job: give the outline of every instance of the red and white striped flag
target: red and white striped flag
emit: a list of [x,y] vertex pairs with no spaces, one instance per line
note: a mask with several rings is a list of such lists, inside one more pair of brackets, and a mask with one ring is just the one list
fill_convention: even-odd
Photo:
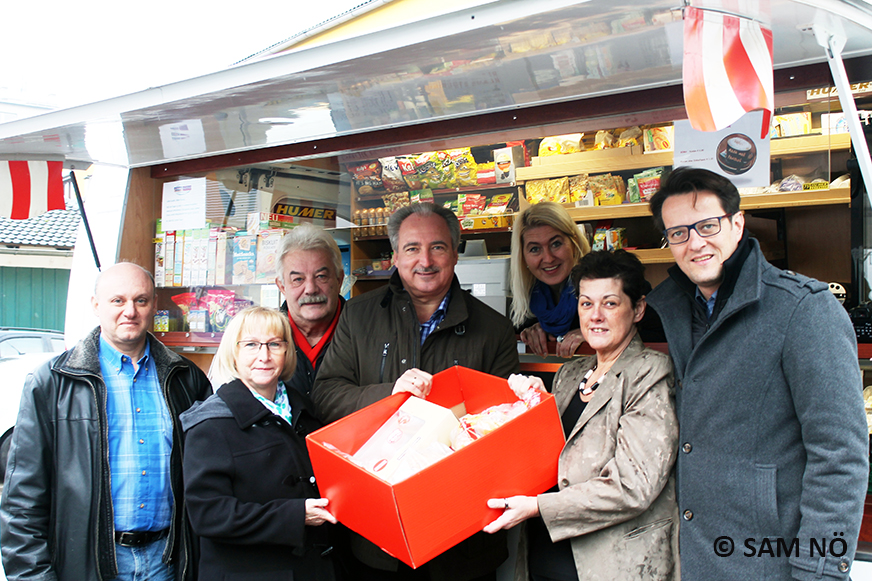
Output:
[[753,20],[720,12],[687,7],[684,16],[684,48],[683,75],[684,97],[687,114],[693,128],[702,131],[715,131],[725,128],[747,112],[759,109],[764,110],[761,138],[767,136],[774,104],[773,73],[773,42],[771,29]]
[[63,178],[63,161],[0,161],[0,217],[15,219],[27,219],[44,213],[50,210],[65,209]]

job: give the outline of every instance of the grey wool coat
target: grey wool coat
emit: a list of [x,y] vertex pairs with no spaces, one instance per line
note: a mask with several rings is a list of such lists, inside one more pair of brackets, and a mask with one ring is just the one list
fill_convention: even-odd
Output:
[[[678,433],[672,389],[672,364],[666,355],[646,348],[637,335],[607,373],[601,378],[599,387],[579,418],[560,455],[558,466],[558,492],[538,495],[539,511],[553,541],[570,538],[579,581],[670,581],[678,579],[677,546],[677,512],[672,474],[677,451]],[[566,410],[584,375],[597,362],[593,356],[577,359],[562,366],[555,377],[553,392],[561,415]],[[516,579],[527,579],[523,534]]]
[[[720,313],[698,341],[692,346],[692,290],[678,268],[648,296],[648,303],[658,311],[664,325],[676,374],[676,395],[681,445],[677,464],[681,565],[684,581],[709,581],[847,579],[860,527],[868,477],[868,439],[854,331],[844,308],[836,301],[824,283],[774,267],[764,259],[756,240],[749,239],[750,251],[743,264],[729,265],[729,276],[737,275],[735,286]],[[812,538],[827,542],[826,557],[811,547]],[[775,551],[780,539],[785,549],[796,540],[796,549]],[[844,540],[833,545],[837,554],[829,553],[830,540]]]

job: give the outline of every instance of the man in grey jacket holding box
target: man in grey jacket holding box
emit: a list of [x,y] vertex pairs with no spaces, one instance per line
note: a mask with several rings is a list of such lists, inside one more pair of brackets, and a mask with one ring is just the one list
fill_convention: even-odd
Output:
[[868,476],[868,438],[855,336],[847,314],[822,282],[771,266],[745,230],[738,191],[730,181],[706,169],[677,168],[650,201],[652,213],[676,260],[668,278],[649,294],[648,302],[661,316],[675,367],[677,407],[680,433],[677,469],[682,580],[733,580],[848,579],[860,528]]

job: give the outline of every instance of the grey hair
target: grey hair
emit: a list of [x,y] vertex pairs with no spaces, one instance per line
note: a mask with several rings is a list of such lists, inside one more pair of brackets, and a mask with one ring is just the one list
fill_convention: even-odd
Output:
[[387,228],[391,246],[394,252],[398,252],[399,236],[400,227],[404,220],[414,214],[421,216],[437,215],[444,219],[448,227],[451,238],[452,250],[457,251],[459,247],[461,238],[459,221],[457,217],[450,209],[431,203],[418,203],[407,206],[401,207],[392,214],[388,222]]
[[284,280],[284,259],[288,254],[297,251],[325,250],[332,258],[336,278],[339,278],[344,272],[341,253],[337,243],[333,237],[323,229],[310,223],[303,223],[293,229],[283,237],[276,254],[276,274],[280,280]]

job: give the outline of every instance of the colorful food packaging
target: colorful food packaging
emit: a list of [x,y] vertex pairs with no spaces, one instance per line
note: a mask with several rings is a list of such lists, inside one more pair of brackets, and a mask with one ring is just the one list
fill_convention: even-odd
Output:
[[416,170],[422,187],[417,189],[446,189],[455,187],[455,165],[446,151],[432,151],[423,153],[416,157],[415,162]]
[[399,156],[396,158],[403,178],[409,189],[414,190],[421,189],[424,187],[420,179],[419,179],[414,156]]
[[234,300],[235,296],[234,290],[212,289],[207,292],[205,299],[206,306],[208,313],[209,330],[212,332],[223,332],[236,312]]
[[410,196],[408,191],[402,191],[404,192],[399,192],[387,194],[382,197],[385,207],[388,211],[390,215],[399,208],[410,204]]
[[594,148],[596,150],[607,149],[616,147],[617,141],[610,131],[603,130],[596,132]]
[[642,200],[647,201],[659,190],[664,169],[663,166],[646,170],[634,176]]
[[669,151],[673,150],[673,135],[674,129],[672,125],[660,127],[650,127],[645,129],[643,136],[644,152],[665,151]]
[[594,198],[594,204],[598,206],[613,205],[623,204],[624,198],[611,174],[603,174],[605,175],[589,176],[589,186]]
[[570,196],[569,200],[571,203],[575,203],[584,199],[588,192],[588,174],[581,174],[574,176],[570,176],[568,181]]
[[603,250],[613,250],[626,247],[627,246],[624,228],[598,228],[595,233],[592,248],[594,251]]
[[531,180],[526,183],[527,201],[532,204],[549,201],[559,203],[570,203],[569,177],[560,177],[562,178],[551,179]]
[[384,189],[390,193],[403,191],[408,189],[406,183],[399,165],[398,158],[393,156],[379,159],[382,170],[381,176]]
[[487,204],[483,213],[489,215],[506,213],[510,211],[509,208],[514,196],[513,194],[499,194],[493,196]]
[[232,238],[233,261],[232,284],[254,284],[256,279],[257,241],[257,236],[240,233]]
[[484,211],[486,203],[486,196],[479,194],[473,194],[463,193],[458,195],[457,203],[458,205],[458,211],[460,216],[472,216],[481,214]]
[[541,157],[559,155],[579,152],[584,151],[584,146],[582,142],[583,133],[577,133],[573,134],[561,135],[543,138],[539,145],[538,154]]
[[478,184],[477,177],[477,166],[471,152],[469,147],[453,149],[447,152],[454,165],[456,187],[474,186]]
[[643,134],[639,126],[634,126],[625,130],[619,135],[617,147],[637,146],[641,144],[642,136]]
[[630,203],[637,203],[642,201],[641,195],[635,178],[629,178],[628,180],[627,201]]
[[420,203],[435,203],[432,190],[428,189],[422,189],[409,192],[409,198],[411,204]]
[[349,166],[348,170],[351,175],[352,180],[359,195],[365,196],[383,192],[384,188],[382,180],[382,171],[380,161],[372,161],[365,163]]
[[476,170],[477,184],[496,184],[496,174],[494,162],[487,162],[485,163],[477,164]]

